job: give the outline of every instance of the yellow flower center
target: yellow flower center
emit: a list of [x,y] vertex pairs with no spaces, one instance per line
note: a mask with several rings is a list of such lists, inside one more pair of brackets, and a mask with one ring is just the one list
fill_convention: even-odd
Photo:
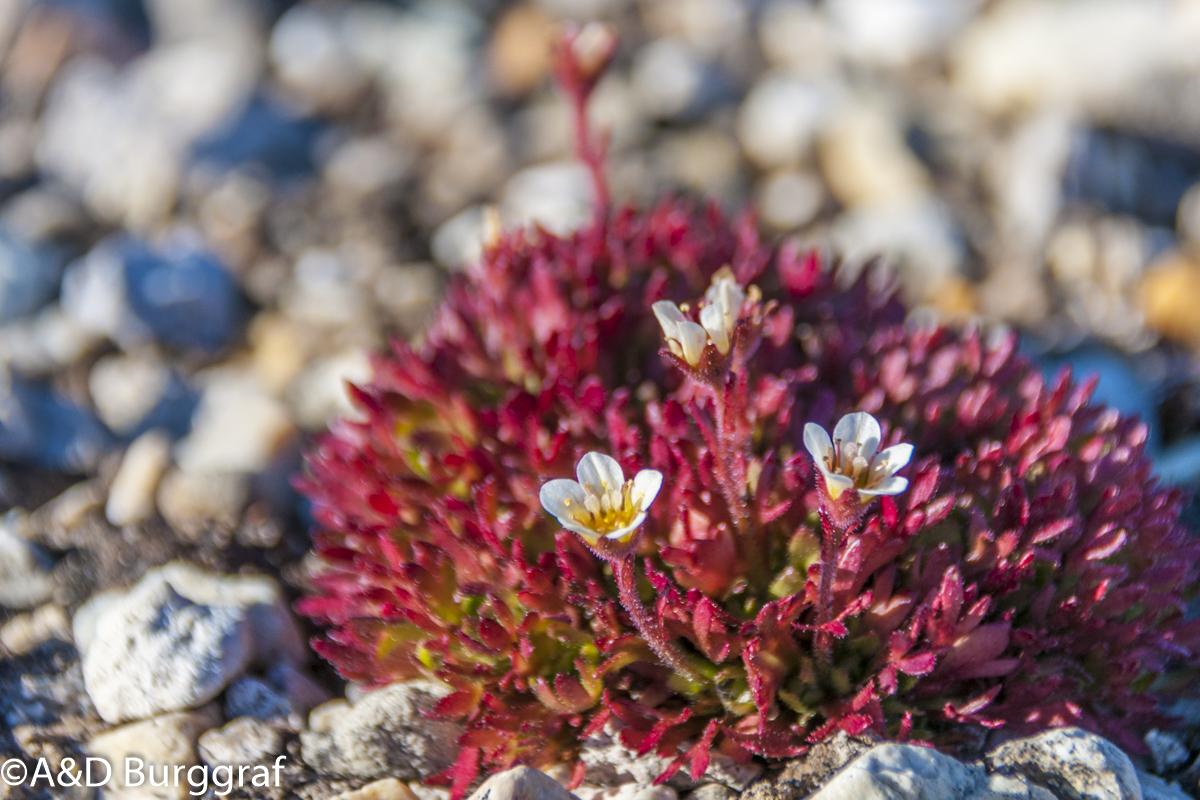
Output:
[[584,486],[585,499],[583,509],[569,499],[564,500],[573,521],[599,534],[604,534],[618,529],[631,523],[640,511],[633,498],[633,480],[627,480],[621,486],[610,488],[607,483],[603,483],[603,491],[597,496],[590,487]]

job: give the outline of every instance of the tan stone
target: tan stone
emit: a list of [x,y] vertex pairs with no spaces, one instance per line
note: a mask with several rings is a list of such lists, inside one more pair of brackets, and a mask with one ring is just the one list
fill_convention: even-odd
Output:
[[1200,305],[1200,265],[1179,254],[1173,254],[1162,259],[1147,271],[1139,286],[1139,300],[1148,327],[1166,337],[1188,343],[1200,343],[1200,314],[1196,313]]
[[336,796],[333,800],[419,800],[409,787],[394,777],[389,777],[367,784],[359,789],[346,792]]

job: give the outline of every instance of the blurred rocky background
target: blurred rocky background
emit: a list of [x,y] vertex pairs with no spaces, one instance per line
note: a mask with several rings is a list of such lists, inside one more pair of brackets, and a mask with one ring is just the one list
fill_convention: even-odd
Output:
[[[0,0],[0,509],[0,614],[0,752],[33,752],[44,741],[83,741],[103,727],[83,686],[79,654],[98,624],[142,624],[89,603],[98,592],[139,583],[167,609],[232,591],[274,609],[302,588],[308,543],[306,509],[289,484],[309,436],[349,409],[343,383],[370,375],[369,355],[393,336],[417,336],[450,275],[478,255],[487,216],[566,232],[586,219],[590,187],[569,151],[567,113],[549,78],[551,44],[564,20],[604,19],[620,32],[618,60],[596,94],[595,121],[612,130],[611,177],[617,199],[645,206],[670,191],[713,199],[729,211],[753,202],[770,237],[796,237],[857,264],[882,253],[919,318],[1016,327],[1039,366],[1101,376],[1099,397],[1147,420],[1162,477],[1193,489],[1200,466],[1200,0],[430,0],[426,2],[238,0]],[[216,691],[249,680],[300,718],[336,681],[293,648],[286,659],[254,666],[261,654],[247,653]],[[274,575],[279,585],[232,588],[211,575],[145,572],[178,558],[219,572]],[[136,717],[197,705],[194,695],[140,712]]]

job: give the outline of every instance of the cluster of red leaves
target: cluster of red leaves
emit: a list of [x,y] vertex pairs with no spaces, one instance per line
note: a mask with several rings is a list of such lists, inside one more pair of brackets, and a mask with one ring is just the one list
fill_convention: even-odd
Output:
[[[1145,425],[1088,402],[1091,389],[1063,376],[1050,385],[1014,349],[1014,336],[985,342],[977,332],[904,328],[904,310],[874,271],[840,289],[833,271],[812,253],[763,246],[749,215],[730,223],[716,211],[667,203],[644,215],[622,211],[565,239],[532,230],[505,236],[452,289],[421,345],[378,360],[374,381],[354,393],[363,421],[340,421],[312,452],[304,485],[319,524],[314,547],[324,567],[300,609],[330,630],[315,646],[349,679],[371,685],[431,674],[455,688],[437,711],[464,721],[463,755],[452,776],[461,790],[479,769],[570,760],[587,734],[619,721],[623,743],[702,773],[714,748],[737,758],[787,756],[840,729],[954,745],[965,729],[1007,726],[1022,731],[1075,723],[1137,748],[1135,732],[1163,723],[1150,685],[1171,665],[1200,661],[1200,628],[1184,621],[1184,603],[1200,569],[1200,546],[1178,522],[1180,495],[1156,485],[1143,452]],[[703,681],[690,682],[662,666],[622,610],[609,568],[540,509],[537,491],[547,479],[571,476],[578,458],[595,449],[614,455],[627,473],[650,466],[666,476],[638,547],[643,599],[671,636],[703,665]],[[914,442],[909,491],[874,504],[837,556],[834,621],[820,629],[835,636],[832,670],[814,664],[820,526],[814,467],[800,440],[805,421],[828,426],[850,410],[866,410],[882,421],[886,443]],[[696,392],[664,354],[652,302],[695,300],[725,264],[743,285],[757,283],[767,307],[758,350],[727,379],[725,430],[718,430],[711,398]],[[719,476],[737,475],[755,536],[739,536]],[[731,470],[714,464],[714,436],[748,443]]]

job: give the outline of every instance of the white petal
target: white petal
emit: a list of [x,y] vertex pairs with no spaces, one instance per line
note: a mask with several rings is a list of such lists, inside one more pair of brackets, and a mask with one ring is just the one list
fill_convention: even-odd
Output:
[[601,538],[599,533],[585,526],[573,522],[571,523],[563,523],[563,529],[574,533],[580,536],[586,541],[592,543],[596,542]]
[[628,538],[628,535],[637,530],[645,520],[647,516],[645,512],[641,512],[628,524],[609,533],[605,534],[605,538],[615,540],[623,540]]
[[911,443],[904,443],[883,449],[876,458],[876,468],[883,474],[890,476],[905,466],[910,462],[914,448]]
[[579,484],[588,489],[598,498],[610,490],[621,487],[624,482],[623,472],[618,462],[610,456],[599,452],[589,452],[582,458],[577,466],[577,477]]
[[703,351],[707,343],[708,335],[704,328],[699,324],[689,321],[684,321],[677,324],[685,361],[692,366],[698,365]]
[[633,480],[632,493],[632,499],[636,507],[642,511],[648,508],[655,498],[660,490],[663,479],[662,473],[652,469],[643,469],[637,473]]
[[848,477],[840,474],[831,473],[822,468],[821,471],[826,483],[826,490],[832,499],[837,500],[841,493],[847,490],[856,487],[854,481]]
[[809,422],[804,426],[803,438],[805,446],[818,466],[824,471],[824,463],[832,448],[832,442],[829,435],[824,428],[815,423]]
[[726,354],[729,350],[730,344],[726,323],[725,315],[718,304],[709,304],[702,308],[699,315],[701,324],[713,341],[722,355]]
[[860,446],[860,454],[869,460],[877,451],[881,435],[880,426],[873,416],[864,412],[855,412],[845,415],[838,423],[833,434],[833,439],[846,443],[853,442]]
[[544,509],[565,525],[572,523],[573,511],[583,509],[585,497],[583,488],[575,481],[567,479],[556,479],[548,482],[541,487],[539,498]]
[[658,301],[652,305],[652,309],[667,338],[678,339],[678,323],[687,319],[675,303],[668,301]]
[[901,477],[889,477],[877,482],[873,487],[866,489],[860,489],[858,494],[865,495],[895,495],[904,492],[908,485],[908,479]]

